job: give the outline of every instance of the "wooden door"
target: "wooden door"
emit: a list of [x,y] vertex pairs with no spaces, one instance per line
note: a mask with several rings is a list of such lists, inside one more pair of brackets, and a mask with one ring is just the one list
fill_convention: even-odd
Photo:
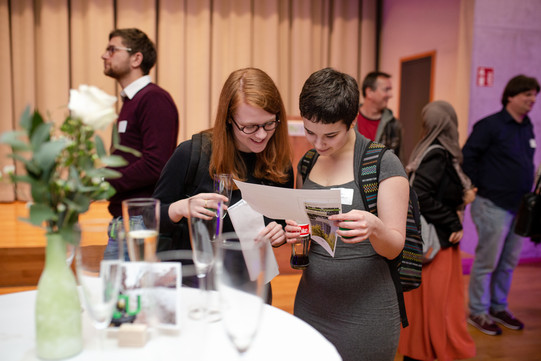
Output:
[[401,151],[402,154],[401,159],[404,164],[408,163],[409,157],[414,147],[421,137],[421,124],[422,126],[421,112],[422,108],[432,100],[433,78],[433,74],[435,59],[435,52],[421,54],[411,57],[401,59],[399,106],[399,112],[398,117],[401,122],[403,129],[403,139]]

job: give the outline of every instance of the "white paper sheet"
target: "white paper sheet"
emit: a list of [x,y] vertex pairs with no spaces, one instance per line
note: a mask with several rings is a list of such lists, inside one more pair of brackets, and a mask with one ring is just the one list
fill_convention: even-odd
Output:
[[243,200],[247,202],[254,210],[269,218],[276,219],[290,219],[300,223],[307,223],[311,224],[312,232],[314,231],[314,226],[318,227],[320,232],[321,237],[316,234],[312,233],[312,240],[320,244],[333,258],[336,245],[336,227],[327,218],[329,213],[322,212],[319,219],[313,215],[309,217],[306,210],[307,205],[315,206],[324,209],[328,207],[335,208],[337,213],[341,212],[341,207],[343,196],[348,194],[342,194],[341,189],[322,190],[306,189],[293,189],[261,185],[243,182],[235,180],[235,182],[241,191]]
[[269,218],[276,219],[289,219],[294,220],[299,223],[310,223],[305,210],[305,202],[310,203],[322,203],[341,204],[341,194],[339,189],[325,190],[301,189],[294,189],[261,185],[243,182],[235,180],[236,184],[241,191],[243,199],[256,211]]
[[[252,260],[257,260],[257,256],[251,256],[249,248],[253,243],[259,233],[265,226],[263,215],[252,209],[248,203],[241,199],[241,200],[228,208],[228,213],[234,227],[235,231],[239,237],[243,251],[243,255],[247,265],[250,278],[253,279],[259,268],[258,262],[252,262]],[[265,279],[265,283],[270,282],[279,272],[278,266],[271,244],[267,242]]]

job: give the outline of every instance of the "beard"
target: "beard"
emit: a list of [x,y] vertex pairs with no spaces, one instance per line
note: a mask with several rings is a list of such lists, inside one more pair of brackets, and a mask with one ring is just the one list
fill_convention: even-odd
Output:
[[103,69],[104,75],[105,75],[114,79],[119,79],[126,75],[129,71],[121,69],[115,68],[113,68],[110,64],[108,65],[104,65],[104,71]]
[[118,79],[118,74],[113,69],[109,67],[110,68],[104,68],[104,75],[105,75],[112,78],[117,79]]

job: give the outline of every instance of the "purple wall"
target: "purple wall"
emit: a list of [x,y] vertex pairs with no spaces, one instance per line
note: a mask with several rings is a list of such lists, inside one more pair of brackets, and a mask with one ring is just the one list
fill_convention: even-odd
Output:
[[[509,79],[518,74],[523,74],[535,77],[541,82],[541,11],[541,0],[476,0],[474,10],[470,94],[468,131],[472,130],[473,124],[482,118],[498,111],[502,108],[500,100],[504,88]],[[538,96],[537,103],[529,115],[533,122],[537,143],[537,149],[534,157],[536,168],[541,162],[541,96]],[[468,213],[464,223],[465,235],[461,245],[463,251],[473,255],[477,241],[477,235]],[[535,247],[529,239],[525,239],[521,260],[525,261],[534,258],[541,258],[541,246]],[[477,82],[477,74],[479,67],[485,67],[493,69],[493,86],[480,86]]]

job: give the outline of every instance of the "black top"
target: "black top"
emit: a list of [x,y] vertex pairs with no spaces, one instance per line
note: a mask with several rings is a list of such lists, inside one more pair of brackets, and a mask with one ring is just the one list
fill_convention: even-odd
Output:
[[[186,220],[184,217],[179,223],[173,223],[168,216],[168,209],[170,204],[182,199],[201,193],[214,193],[213,180],[208,171],[210,160],[210,150],[206,150],[200,160],[199,169],[204,174],[198,174],[195,178],[198,183],[195,188],[192,194],[188,194],[188,188],[185,182],[192,150],[192,140],[191,139],[181,143],[177,148],[165,166],[156,187],[153,197],[158,198],[161,202],[160,215],[160,238],[171,238],[172,242],[172,248],[179,249],[191,249]],[[239,153],[245,163],[248,174],[246,182],[250,183],[290,188],[294,188],[294,180],[292,167],[288,170],[289,176],[287,182],[282,184],[277,183],[264,179],[260,179],[253,176],[257,155],[254,153]],[[223,227],[223,233],[235,230],[228,215],[225,216]],[[232,192],[232,196],[230,202],[230,206],[234,204],[242,198],[240,190],[237,189]],[[270,219],[265,219],[266,224],[270,222]]]
[[463,204],[463,187],[459,177],[452,163],[451,154],[446,150],[442,148],[435,148],[428,153],[423,159],[415,173],[415,178],[412,186],[417,194],[421,213],[427,221],[435,226],[440,243],[444,248],[452,245],[448,240],[451,233],[462,230],[462,225],[456,211]]

